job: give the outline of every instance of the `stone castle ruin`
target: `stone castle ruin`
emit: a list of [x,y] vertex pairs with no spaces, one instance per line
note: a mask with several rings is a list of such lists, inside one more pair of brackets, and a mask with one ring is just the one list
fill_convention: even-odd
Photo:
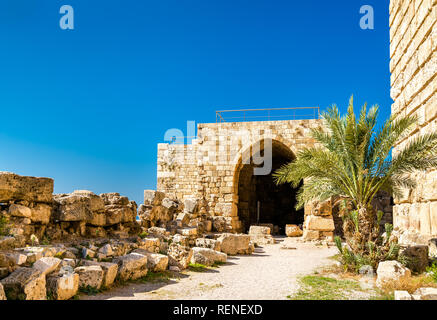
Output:
[[[219,232],[248,232],[252,225],[266,225],[271,227],[273,233],[285,234],[287,225],[303,227],[303,238],[307,240],[333,239],[334,233],[341,234],[341,218],[333,219],[336,211],[332,204],[308,204],[304,210],[295,210],[297,189],[293,189],[290,185],[276,185],[271,174],[281,166],[293,160],[301,148],[314,146],[315,142],[310,135],[310,130],[323,127],[317,111],[315,119],[295,120],[263,121],[202,123],[197,125],[197,137],[188,144],[159,143],[158,150],[157,190],[181,201],[194,198],[199,201],[200,211],[207,219],[211,220],[213,230]],[[391,220],[392,206],[389,195],[380,194],[376,197],[381,200],[378,208],[387,213],[386,222]]]
[[[106,193],[98,195],[86,190],[78,190],[68,194],[53,194],[54,179],[20,176],[14,173],[0,172],[0,300],[8,299],[45,300],[48,296],[61,301],[74,297],[80,288],[92,287],[98,289],[111,286],[116,280],[125,281],[144,277],[148,272],[181,271],[194,262],[210,266],[218,262],[226,262],[227,255],[251,254],[257,245],[274,243],[273,234],[284,234],[290,237],[300,237],[304,241],[332,241],[335,235],[342,235],[342,223],[336,198],[321,203],[315,202],[306,204],[303,210],[295,210],[297,188],[286,185],[276,186],[271,174],[281,166],[295,159],[302,148],[315,146],[315,141],[310,136],[311,129],[323,127],[318,108],[314,108],[314,116],[290,120],[271,120],[269,109],[267,121],[252,121],[244,115],[243,121],[226,121],[219,112],[216,123],[199,123],[189,142],[181,145],[180,138],[168,143],[158,143],[157,162],[157,190],[144,190],[144,203],[140,205],[117,193]],[[392,112],[393,116],[416,114],[420,123],[410,136],[396,145],[393,152],[398,153],[415,135],[436,131],[437,125],[437,0],[390,0],[390,57]],[[393,200],[390,194],[379,192],[373,201],[373,206],[384,213],[381,223],[393,222],[401,244],[429,244],[436,255],[437,221],[437,171],[413,173],[420,183],[414,190],[406,190],[403,198]]]

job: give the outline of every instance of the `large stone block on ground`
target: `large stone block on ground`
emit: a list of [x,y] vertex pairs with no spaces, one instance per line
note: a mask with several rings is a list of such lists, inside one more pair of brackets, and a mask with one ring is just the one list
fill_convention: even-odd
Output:
[[220,243],[218,240],[205,238],[197,238],[195,242],[196,247],[207,248],[212,249],[216,251],[221,251],[221,248]]
[[285,232],[288,238],[289,237],[299,237],[303,235],[303,231],[299,228],[299,226],[292,224],[288,224],[287,223]]
[[64,272],[53,275],[47,276],[47,293],[51,296],[56,300],[67,300],[73,297],[77,294],[79,287],[79,274],[72,272]]
[[214,263],[218,262],[225,263],[227,259],[227,254],[225,253],[220,252],[207,248],[194,247],[193,249],[192,247],[193,254],[191,258],[191,263],[204,264],[202,265],[210,266],[214,265]]
[[169,259],[169,265],[172,266],[176,266],[181,270],[186,269],[190,263],[193,252],[192,249],[186,246],[180,245],[175,243],[171,243],[169,247],[167,252]]
[[311,216],[306,216],[306,218],[304,224],[304,229],[312,230],[325,231],[334,231],[335,227],[333,218],[317,216],[315,216],[309,215]]
[[378,287],[382,287],[384,284],[389,283],[393,284],[394,283],[400,283],[404,281],[408,281],[411,277],[411,271],[407,268],[397,261],[384,261],[379,263],[377,270],[377,279],[376,283]]
[[137,249],[132,252],[134,253],[138,253],[143,255],[147,257],[147,267],[149,271],[154,272],[160,272],[165,271],[168,267],[169,259],[167,255],[160,254],[158,253],[154,253],[147,251],[143,249]]
[[23,267],[17,269],[6,278],[0,281],[4,288],[6,295],[9,300],[46,300],[46,279],[44,274],[40,271],[33,268],[29,268]]
[[155,206],[157,206],[161,205],[162,201],[165,197],[165,193],[154,190],[144,190],[144,205]]
[[183,203],[184,205],[184,212],[188,213],[189,214],[195,214],[198,212],[199,208],[199,200],[195,198],[186,198]]
[[55,195],[54,199],[57,205],[57,209],[55,215],[58,220],[63,221],[92,221],[94,217],[92,215],[93,213],[98,212],[102,212],[104,209],[104,203],[103,199],[91,192],[83,190],[74,191],[74,192],[70,194],[63,194]]
[[269,227],[261,226],[250,226],[249,233],[249,235],[269,235],[271,234],[271,230]]
[[123,281],[130,280],[134,280],[146,276],[148,271],[147,266],[147,257],[141,254],[135,253],[132,253],[119,257],[113,261],[117,262],[119,267],[118,274],[119,278]]
[[25,176],[21,176],[13,173],[5,172],[0,172],[0,202],[17,201],[42,202],[51,202],[53,198],[53,194],[54,180],[50,178],[45,178]]
[[103,281],[103,277],[104,273],[102,268],[99,266],[82,266],[74,269],[74,272],[78,274],[79,276],[79,287],[88,287],[88,286],[99,289],[102,285]]
[[250,237],[251,242],[257,245],[261,246],[263,245],[274,244],[275,242],[274,238],[270,235],[255,234],[251,234]]
[[252,252],[250,245],[250,236],[243,234],[237,234],[225,233],[221,235],[217,239],[220,244],[221,250],[224,253],[232,255],[241,254],[251,254]]
[[145,238],[138,241],[138,248],[146,250],[150,252],[159,252],[160,244],[160,239],[158,238]]
[[410,295],[408,291],[401,290],[398,290],[394,291],[394,300],[412,300],[412,296]]
[[0,282],[0,300],[7,300],[3,287],[3,286]]
[[59,266],[61,262],[61,260],[57,258],[53,257],[43,257],[35,262],[32,267],[40,271],[45,275],[47,275],[55,271]]
[[417,300],[437,300],[437,288],[430,287],[426,287],[424,288],[420,288],[415,291],[413,295],[414,299]]
[[107,288],[111,286],[114,282],[116,278],[118,271],[118,264],[109,262],[100,262],[84,260],[83,264],[86,266],[99,266],[101,267],[103,271],[103,275],[102,286],[106,287]]

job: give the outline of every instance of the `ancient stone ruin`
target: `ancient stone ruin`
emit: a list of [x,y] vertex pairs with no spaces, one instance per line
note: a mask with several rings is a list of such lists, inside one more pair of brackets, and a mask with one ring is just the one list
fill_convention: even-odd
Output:
[[[183,202],[168,197],[162,192],[146,190],[144,202],[138,210],[135,202],[117,193],[106,193],[97,195],[90,191],[80,190],[67,194],[53,194],[54,179],[21,176],[3,171],[0,175],[1,214],[0,218],[0,299],[25,300],[43,300],[47,299],[64,300],[73,298],[79,291],[98,290],[111,287],[115,282],[121,283],[142,278],[150,272],[163,272],[167,270],[180,272],[188,267],[190,263],[208,266],[226,262],[228,255],[251,254],[254,250],[254,244],[248,234],[211,233],[212,221],[199,212],[199,200],[187,199]],[[141,218],[139,222],[136,218],[138,213]]]

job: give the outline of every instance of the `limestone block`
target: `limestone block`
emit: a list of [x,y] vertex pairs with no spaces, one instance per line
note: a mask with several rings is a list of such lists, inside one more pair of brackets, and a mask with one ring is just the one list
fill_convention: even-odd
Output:
[[394,293],[394,300],[412,300],[412,296],[407,292],[409,291],[402,291],[396,290]]
[[0,281],[4,288],[8,300],[46,300],[46,279],[44,274],[40,271],[36,269],[23,267],[17,269],[6,278]]
[[129,201],[128,197],[124,196],[120,196],[120,194],[118,193],[104,193],[99,195],[103,200],[105,205],[112,205],[125,206],[129,205]]
[[16,174],[7,172],[0,172],[0,202],[5,202],[13,200],[18,200],[34,202],[51,202],[53,197],[53,189],[54,183],[53,179],[47,178],[41,178],[25,176],[20,176]]
[[110,244],[107,244],[103,246],[97,251],[100,253],[106,256],[107,257],[113,256],[114,254],[113,250]]
[[146,251],[152,252],[156,252],[158,249],[159,251],[160,243],[160,239],[158,238],[144,238],[138,242],[138,248],[148,250]]
[[427,287],[423,288],[420,288],[415,291],[413,295],[415,298],[415,300],[417,296],[420,300],[437,300],[437,288]]
[[135,253],[131,253],[117,258],[113,261],[118,263],[119,267],[118,271],[118,275],[121,280],[125,281],[130,279],[133,280],[146,276],[148,271],[147,266],[147,257],[141,254]]
[[34,268],[42,272],[45,276],[53,272],[58,268],[61,263],[61,260],[57,258],[51,257],[43,257],[37,261],[33,264],[33,268]]
[[157,191],[153,190],[145,190],[144,193],[144,204],[147,205],[157,206],[161,205],[162,200],[165,198],[165,194],[162,192]]
[[411,276],[411,271],[407,268],[397,261],[384,261],[379,263],[377,270],[377,279],[376,283],[378,287],[382,286],[387,282],[393,283],[397,282],[399,283],[402,281],[408,281]]
[[26,263],[27,261],[27,256],[18,252],[13,252],[9,253],[6,253],[4,256],[15,265],[19,265],[20,266]]
[[102,199],[96,195],[91,192],[87,191],[76,191],[71,194],[62,194],[54,196],[54,200],[57,205],[56,218],[61,221],[86,221],[92,219],[91,213],[94,211],[103,210],[104,208],[104,203]]
[[183,200],[185,201],[183,202],[184,206],[184,211],[187,213],[192,214],[197,213],[198,209],[199,211],[199,206],[198,204],[199,200],[195,198],[188,198]]
[[196,264],[202,264],[207,266],[211,266],[215,264],[214,263],[218,262],[225,263],[227,259],[227,254],[225,253],[220,252],[207,248],[193,247],[192,250],[193,250],[193,254],[191,258],[191,263]]
[[303,234],[303,240],[308,241],[314,240],[318,240],[320,237],[320,232],[317,230],[310,230],[304,229]]
[[316,216],[310,215],[312,216],[307,216],[305,219],[304,225],[304,229],[312,230],[325,231],[331,231],[335,230],[334,221],[332,217],[328,218],[317,216]]
[[271,230],[269,227],[259,226],[250,226],[249,233],[249,235],[269,235],[271,234]]
[[102,268],[103,272],[103,277],[102,284],[105,288],[109,288],[114,282],[117,275],[118,270],[118,266],[116,263],[106,262],[101,262],[85,260],[83,262],[85,266],[99,266]]
[[212,249],[216,251],[221,251],[220,242],[214,239],[201,238],[197,238],[195,242],[195,246],[198,247],[207,248]]
[[31,217],[32,222],[36,223],[47,224],[51,221],[50,220],[52,212],[52,207],[46,204],[40,203],[39,203],[35,205],[35,206],[31,208]]
[[224,233],[217,238],[218,242],[220,243],[221,251],[227,254],[233,255],[240,254],[250,254],[249,243],[250,245],[250,236],[243,234],[236,234]]
[[25,206],[16,204],[12,204],[9,208],[8,212],[11,216],[20,217],[30,218],[32,216],[32,212],[31,209]]
[[286,226],[286,230],[285,230],[287,237],[299,237],[303,235],[303,231],[299,228],[299,226],[291,224],[287,224]]
[[184,236],[188,236],[188,237],[197,235],[197,228],[183,228],[178,230],[178,233]]
[[3,286],[0,282],[0,301],[3,300],[7,300],[3,287]]
[[275,242],[274,238],[270,235],[260,234],[250,234],[250,241],[255,244],[261,246],[263,245],[274,244]]
[[191,255],[192,257],[193,252],[189,247],[180,245],[175,243],[171,243],[169,247],[167,252],[169,260],[169,265],[172,266],[176,266],[181,270],[183,270],[187,268],[191,260]]
[[75,273],[71,272],[63,272],[65,273],[60,273],[53,275],[47,277],[47,292],[56,300],[67,300],[73,297],[77,294],[79,287],[79,275]]
[[99,266],[82,266],[74,269],[74,272],[78,274],[79,276],[79,287],[87,287],[89,286],[98,289],[100,289],[102,285],[103,281],[103,274],[104,276],[103,269]]
[[166,255],[156,253],[152,253],[147,251],[143,249],[137,249],[132,252],[141,254],[147,257],[147,267],[149,271],[154,272],[162,272],[166,270],[168,266],[169,260],[168,256]]

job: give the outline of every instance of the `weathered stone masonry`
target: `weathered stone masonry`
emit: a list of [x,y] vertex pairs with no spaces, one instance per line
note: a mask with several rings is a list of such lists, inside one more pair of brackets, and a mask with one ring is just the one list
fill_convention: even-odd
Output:
[[[407,139],[399,142],[394,149],[394,154],[399,152],[414,136],[437,131],[437,7],[437,0],[391,0],[390,5],[390,46],[391,96],[394,101],[392,108],[392,114],[402,116],[417,114],[419,121],[418,126]],[[413,190],[407,190],[402,198],[396,200],[393,214],[394,226],[403,232],[416,233],[420,236],[412,241],[425,242],[428,238],[437,236],[437,170],[415,174],[419,185]]]
[[323,126],[321,120],[298,120],[246,122],[197,124],[198,138],[193,140],[191,145],[183,145],[162,143],[158,145],[158,158],[157,189],[178,199],[195,197],[204,201],[200,212],[213,217],[213,221],[224,221],[227,231],[241,231],[242,227],[239,217],[243,208],[239,207],[239,193],[238,189],[241,172],[244,166],[247,152],[251,150],[254,155],[256,150],[265,148],[260,141],[271,141],[273,153],[292,159],[301,148],[314,146],[315,142],[310,136],[310,129]]

